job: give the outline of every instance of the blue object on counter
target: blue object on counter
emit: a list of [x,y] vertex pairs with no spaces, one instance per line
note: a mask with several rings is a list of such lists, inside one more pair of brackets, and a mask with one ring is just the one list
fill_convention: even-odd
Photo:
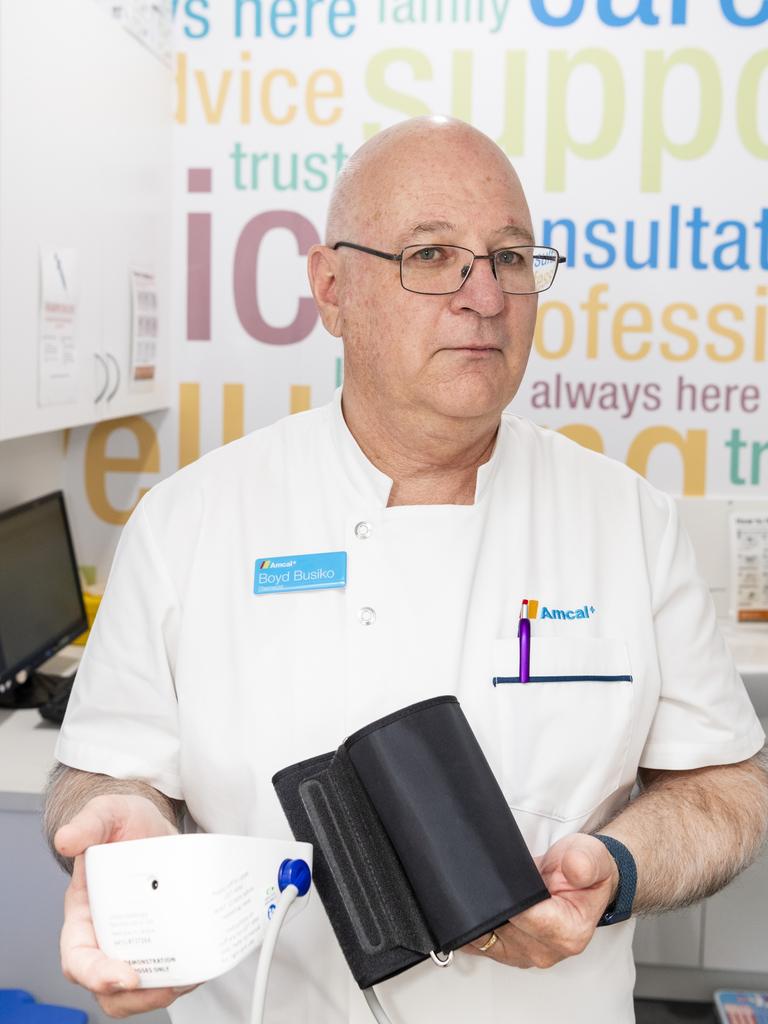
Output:
[[12,1008],[24,1003],[34,1003],[34,998],[32,994],[24,990],[18,989],[0,989],[0,1019],[3,1019],[3,1014],[7,1009]]
[[88,1024],[88,1015],[81,1010],[53,1005],[37,1003],[29,992],[18,989],[1,989],[0,994],[0,1024]]

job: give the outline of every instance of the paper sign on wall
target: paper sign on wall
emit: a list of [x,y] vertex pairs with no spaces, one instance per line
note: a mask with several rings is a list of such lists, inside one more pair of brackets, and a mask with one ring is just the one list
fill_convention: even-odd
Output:
[[40,406],[71,403],[77,400],[77,255],[75,249],[41,246],[40,253],[41,286],[40,291],[38,358],[38,402]]
[[130,378],[132,382],[151,381],[155,380],[159,334],[158,293],[155,274],[151,271],[132,268],[130,272],[132,315],[131,367]]
[[731,519],[731,547],[732,605],[736,621],[741,623],[750,622],[768,623],[768,515],[732,514]]

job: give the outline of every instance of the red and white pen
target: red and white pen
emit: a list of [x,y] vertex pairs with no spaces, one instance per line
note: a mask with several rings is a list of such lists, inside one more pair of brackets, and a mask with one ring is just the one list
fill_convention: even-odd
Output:
[[528,600],[524,598],[521,608],[518,628],[519,648],[519,678],[521,683],[528,683],[530,676],[530,620],[528,616]]

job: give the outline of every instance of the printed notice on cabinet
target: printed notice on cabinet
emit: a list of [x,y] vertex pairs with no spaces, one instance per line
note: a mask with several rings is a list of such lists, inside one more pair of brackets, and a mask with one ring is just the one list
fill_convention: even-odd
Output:
[[756,622],[768,623],[768,515],[739,514],[731,515],[731,593],[735,619],[740,623]]
[[40,253],[41,276],[38,345],[38,404],[42,406],[75,402],[77,398],[77,255],[75,249],[41,246]]
[[132,312],[131,383],[155,381],[159,336],[158,294],[155,275],[152,271],[132,268],[130,272]]

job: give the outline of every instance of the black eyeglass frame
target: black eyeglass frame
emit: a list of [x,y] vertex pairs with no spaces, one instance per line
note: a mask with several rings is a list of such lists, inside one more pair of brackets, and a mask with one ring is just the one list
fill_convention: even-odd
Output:
[[[552,279],[545,289],[527,292],[507,292],[502,288],[503,294],[521,295],[538,294],[551,288],[555,279],[558,265],[568,262],[554,247],[532,245],[506,246],[487,254],[476,254],[465,247],[449,243],[433,243],[407,246],[398,253],[389,253],[366,246],[346,241],[340,241],[331,246],[334,251],[342,247],[346,247],[392,261],[400,263],[400,282],[403,289],[413,294],[442,295],[454,294],[459,291],[468,278],[476,260],[486,259],[490,261],[490,266],[494,279],[498,281],[496,269],[496,257],[506,251],[522,249],[549,249],[555,254],[556,264]],[[459,249],[471,255],[472,259],[458,287],[448,292],[422,292],[406,287],[403,282],[403,257],[405,252],[411,249],[421,249],[438,248],[442,246]]]

